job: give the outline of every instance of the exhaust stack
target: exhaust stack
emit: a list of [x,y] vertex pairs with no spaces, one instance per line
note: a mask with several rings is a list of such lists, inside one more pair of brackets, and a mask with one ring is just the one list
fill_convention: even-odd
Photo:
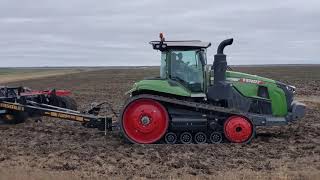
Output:
[[226,56],[223,52],[225,47],[232,44],[233,42],[233,38],[229,39],[227,39],[221,42],[219,45],[217,50],[217,54],[214,56],[214,60],[212,68],[214,71],[214,85],[223,84],[223,83],[226,79],[226,75],[225,75],[227,68],[227,63]]

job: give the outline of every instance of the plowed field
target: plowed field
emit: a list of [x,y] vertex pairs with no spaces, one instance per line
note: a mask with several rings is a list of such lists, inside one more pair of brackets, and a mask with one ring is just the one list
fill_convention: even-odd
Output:
[[[217,178],[228,179],[315,179],[320,178],[320,66],[309,67],[238,67],[236,70],[264,76],[297,86],[297,98],[308,105],[307,114],[301,121],[282,127],[260,128],[257,132],[257,138],[253,140],[251,144],[236,144],[172,145],[161,144],[157,145],[136,145],[128,144],[116,133],[109,133],[105,135],[97,130],[85,128],[79,123],[50,118],[43,118],[43,122],[36,122],[30,119],[26,123],[15,125],[0,125],[0,179],[63,179],[94,178],[101,179],[114,177],[119,178],[154,178],[158,179],[171,178],[192,179],[196,177],[207,179]],[[54,88],[71,90],[81,110],[87,109],[89,102],[109,100],[116,110],[120,111],[124,98],[124,94],[134,82],[145,77],[158,76],[158,68],[137,68],[135,69],[110,69],[34,79],[11,83],[8,85],[20,85],[27,86],[33,89],[41,89]]]

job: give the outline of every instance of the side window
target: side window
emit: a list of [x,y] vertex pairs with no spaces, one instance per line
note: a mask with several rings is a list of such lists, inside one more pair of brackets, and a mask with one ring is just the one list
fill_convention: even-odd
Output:
[[163,52],[161,54],[161,59],[160,74],[160,78],[164,78],[163,79],[167,78],[167,63],[166,54],[167,53]]

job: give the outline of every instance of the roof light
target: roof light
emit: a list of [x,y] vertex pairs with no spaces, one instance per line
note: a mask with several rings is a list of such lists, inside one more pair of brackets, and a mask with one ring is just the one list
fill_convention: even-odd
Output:
[[162,32],[159,34],[160,40],[161,41],[163,41],[161,42],[165,41],[165,38]]

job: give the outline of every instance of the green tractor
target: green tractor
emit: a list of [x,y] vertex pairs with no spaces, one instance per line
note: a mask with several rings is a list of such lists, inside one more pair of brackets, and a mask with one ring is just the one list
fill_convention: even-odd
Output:
[[160,41],[151,41],[152,48],[161,52],[161,58],[160,77],[144,79],[134,84],[132,89],[128,92],[130,96],[123,109],[119,120],[123,136],[133,143],[147,144],[156,143],[166,143],[171,144],[180,143],[184,144],[195,143],[219,143],[223,142],[242,143],[250,142],[255,135],[256,126],[268,126],[285,125],[303,117],[305,113],[305,105],[293,100],[295,87],[271,79],[233,71],[227,65],[226,56],[223,52],[225,47],[233,43],[233,39],[228,39],[221,42],[214,57],[213,65],[207,65],[206,49],[210,47],[212,43],[197,41],[165,41],[162,34],[160,34]]

